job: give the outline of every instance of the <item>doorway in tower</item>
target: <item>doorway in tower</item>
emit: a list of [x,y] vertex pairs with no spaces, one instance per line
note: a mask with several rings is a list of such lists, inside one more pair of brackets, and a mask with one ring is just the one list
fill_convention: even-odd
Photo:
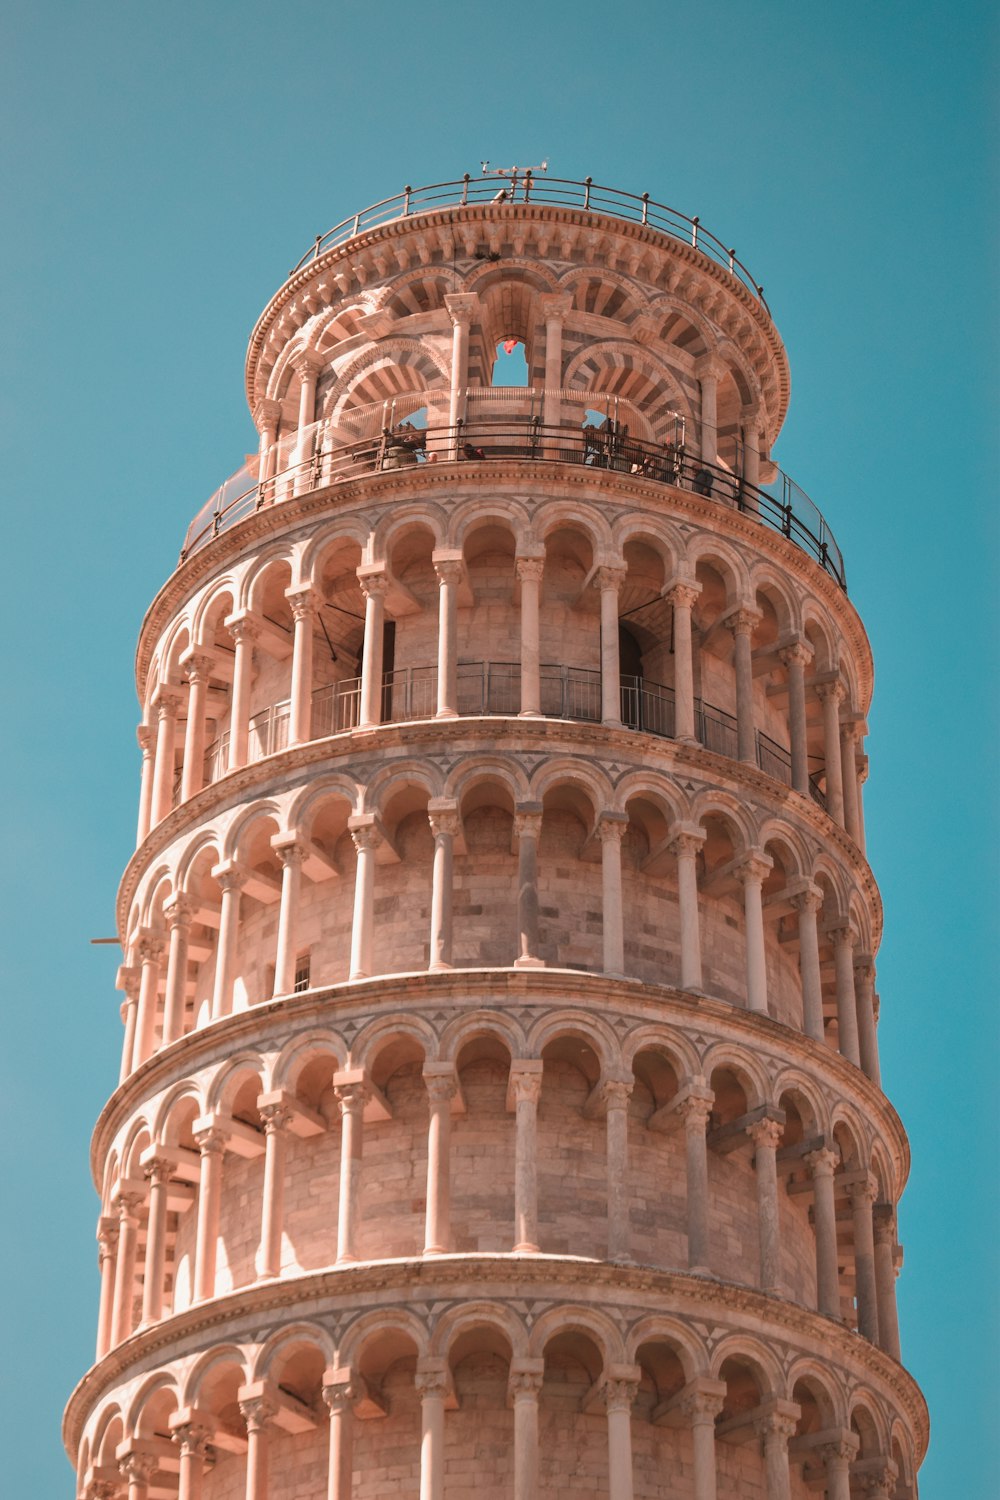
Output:
[[619,669],[621,688],[621,708],[622,722],[626,727],[638,729],[642,727],[642,702],[641,683],[643,675],[643,654],[638,640],[627,627],[619,623],[618,631],[619,651]]
[[499,341],[496,346],[491,381],[493,387],[526,387],[528,383],[528,369],[525,346],[522,340],[513,337],[509,337]]

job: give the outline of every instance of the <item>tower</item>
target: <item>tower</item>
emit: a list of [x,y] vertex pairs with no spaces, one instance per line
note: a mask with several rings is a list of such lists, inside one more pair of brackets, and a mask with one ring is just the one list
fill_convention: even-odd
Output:
[[[245,373],[260,455],[223,485],[190,525],[177,566],[146,613],[137,655],[142,773],[137,846],[119,890],[124,1036],[121,1077],[93,1136],[101,1280],[97,1359],[70,1399],[63,1433],[86,1500],[417,1500],[598,1496],[613,1500],[850,1500],[861,1495],[913,1500],[928,1427],[921,1394],[898,1361],[896,1206],[908,1173],[908,1142],[879,1082],[874,965],[883,914],[864,851],[862,746],[873,662],[823,515],[769,457],[789,400],[788,360],[760,288],[722,241],[649,197],[531,176],[408,189],[323,236],[270,301],[251,336]],[[523,347],[526,385],[494,384],[503,340]]]

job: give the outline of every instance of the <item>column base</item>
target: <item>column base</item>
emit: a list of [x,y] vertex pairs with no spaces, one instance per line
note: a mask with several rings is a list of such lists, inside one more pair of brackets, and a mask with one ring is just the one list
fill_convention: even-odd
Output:
[[511,1253],[522,1255],[533,1255],[542,1253],[538,1245],[530,1243],[524,1243],[513,1246]]
[[446,720],[457,719],[459,715],[456,709],[438,709],[434,717],[438,720]]
[[519,712],[518,717],[522,719],[540,719],[544,717],[540,710],[530,709],[526,709]]
[[523,956],[515,960],[513,966],[516,969],[541,969],[546,967],[545,962],[538,958]]
[[454,967],[451,963],[439,962],[428,965],[427,973],[441,973],[452,972]]

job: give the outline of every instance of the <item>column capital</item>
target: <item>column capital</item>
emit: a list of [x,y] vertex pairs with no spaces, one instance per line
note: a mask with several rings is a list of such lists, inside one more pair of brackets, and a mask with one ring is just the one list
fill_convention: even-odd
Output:
[[101,1215],[98,1220],[96,1236],[101,1256],[112,1253],[120,1235],[120,1222],[117,1218],[107,1215]]
[[758,436],[766,435],[766,418],[759,408],[755,407],[740,413],[739,421],[745,434],[753,433]]
[[137,742],[144,755],[152,753],[155,744],[155,732],[151,725],[141,722],[137,727],[136,732]]
[[325,363],[324,358],[312,349],[299,349],[290,355],[290,361],[297,375],[303,380],[318,375],[323,368]]
[[194,1120],[192,1131],[193,1138],[202,1155],[223,1154],[232,1138],[230,1133],[221,1124],[218,1116],[209,1116]]
[[163,913],[169,928],[186,928],[191,925],[197,908],[194,898],[184,893],[176,893],[173,898],[164,905]]
[[543,1079],[543,1064],[541,1059],[514,1059],[511,1063],[508,1086],[508,1106],[522,1102],[538,1103]]
[[265,1136],[270,1136],[284,1132],[292,1122],[293,1112],[287,1105],[278,1102],[259,1105],[259,1114],[264,1123]]
[[174,1169],[175,1163],[171,1158],[171,1154],[157,1154],[165,1149],[155,1145],[150,1148],[148,1153],[142,1153],[141,1164],[143,1174],[151,1186],[161,1186],[169,1179]]
[[611,1078],[603,1081],[600,1085],[600,1097],[607,1110],[615,1108],[622,1109],[627,1109],[634,1086],[633,1079],[617,1079]]
[[237,1400],[249,1433],[263,1431],[270,1425],[279,1410],[279,1401],[269,1382],[261,1381],[238,1389]]
[[839,678],[815,683],[815,691],[818,698],[823,702],[830,700],[839,703],[846,697],[846,686]]
[[723,1409],[727,1391],[725,1382],[713,1380],[706,1377],[694,1377],[680,1392],[677,1399],[677,1408],[692,1424],[714,1422]]
[[432,1104],[446,1103],[456,1097],[459,1091],[458,1081],[454,1064],[425,1064],[422,1075],[426,1091]]
[[413,1383],[421,1398],[447,1398],[452,1390],[451,1372],[446,1360],[432,1357],[419,1357]]
[[684,1123],[686,1129],[704,1131],[707,1127],[714,1102],[714,1092],[709,1088],[692,1085],[682,1089],[681,1095],[673,1107]]
[[627,569],[623,563],[609,564],[598,565],[594,572],[594,585],[602,592],[611,592],[618,593],[627,575]]
[[838,1432],[832,1430],[829,1440],[820,1443],[815,1450],[824,1463],[831,1467],[848,1464],[854,1459],[859,1449],[860,1441],[857,1435],[848,1429],[843,1429]]
[[116,975],[115,988],[123,992],[129,1000],[137,998],[141,975],[141,966],[136,964],[123,964],[118,967]]
[[365,1382],[352,1367],[346,1366],[342,1368],[329,1368],[324,1372],[321,1390],[323,1400],[331,1415],[352,1410],[354,1406],[365,1394]]
[[780,1122],[772,1118],[766,1117],[753,1122],[746,1127],[746,1133],[756,1149],[762,1147],[766,1148],[777,1149],[781,1141],[784,1127]]
[[282,409],[280,401],[269,398],[261,398],[253,408],[253,420],[258,432],[263,432],[268,429],[273,429],[281,419]]
[[528,581],[540,582],[543,576],[544,568],[544,557],[520,555],[515,558],[515,569],[517,577],[522,583]]
[[508,1403],[512,1404],[520,1398],[537,1400],[543,1384],[544,1376],[544,1358],[522,1358],[511,1360],[507,1390]]
[[825,929],[827,935],[835,945],[846,945],[853,950],[858,940],[858,934],[856,929],[847,917],[840,915],[833,917]]
[[675,823],[668,831],[668,851],[679,857],[683,855],[695,856],[702,850],[706,837],[706,832],[700,825],[681,823]]
[[444,835],[453,838],[457,838],[461,830],[461,822],[458,802],[448,799],[432,799],[428,802],[427,813],[431,831],[434,836]]
[[363,564],[356,569],[359,586],[366,598],[384,597],[390,587],[390,578],[383,563]]
[[875,975],[874,959],[872,953],[865,951],[856,951],[854,957],[854,965],[855,973],[862,981],[874,983]]
[[790,904],[798,911],[812,911],[817,912],[822,908],[824,897],[822,888],[811,881],[804,881],[800,887],[792,892],[789,898]]
[[132,1484],[148,1485],[158,1466],[158,1455],[141,1447],[123,1445],[116,1450],[116,1457],[120,1473]]
[[360,1115],[373,1094],[366,1077],[351,1073],[334,1074],[333,1089],[342,1118],[351,1115]]
[[839,1164],[839,1156],[828,1148],[823,1147],[807,1154],[804,1158],[805,1163],[813,1180],[826,1177],[832,1179],[835,1171]]
[[215,1433],[215,1426],[193,1420],[187,1420],[174,1424],[172,1417],[169,1423],[173,1440],[179,1447],[183,1455],[205,1459],[211,1456],[211,1448]]
[[874,1177],[866,1173],[847,1184],[846,1189],[849,1200],[853,1208],[863,1208],[872,1209],[877,1191],[877,1185]]
[[778,658],[786,668],[794,664],[801,665],[804,670],[813,657],[813,649],[804,641],[793,641],[778,651]]
[[179,685],[171,684],[160,684],[156,690],[151,701],[152,705],[156,708],[161,719],[177,713],[184,700],[182,691]]
[[639,1388],[641,1377],[641,1371],[638,1365],[611,1365],[603,1377],[600,1395],[607,1412],[630,1412]]
[[208,651],[191,648],[181,658],[180,665],[185,668],[188,681],[190,685],[209,681],[217,666],[215,655]]
[[773,868],[773,860],[760,849],[750,849],[741,861],[733,867],[733,873],[741,884],[762,883]]
[[432,563],[439,585],[447,584],[456,585],[461,582],[465,571],[464,557],[460,553],[448,552],[433,552],[432,557]]
[[600,813],[595,829],[595,835],[602,843],[611,842],[620,845],[629,823],[628,814],[609,811]]
[[260,622],[247,611],[227,617],[223,623],[236,644],[253,643],[259,636],[261,632]]
[[572,309],[573,298],[571,293],[543,293],[536,300],[546,322],[563,321]]
[[227,860],[219,863],[212,868],[211,874],[224,892],[228,890],[241,890],[249,877],[249,872],[236,860]]
[[874,1237],[876,1244],[888,1245],[891,1249],[895,1249],[896,1237],[896,1217],[892,1204],[887,1202],[879,1202],[873,1206],[873,1225]]
[[312,618],[317,612],[321,603],[321,597],[317,590],[310,585],[302,585],[285,590],[285,597],[288,602],[295,620],[306,620]]
[[743,635],[750,636],[763,617],[761,612],[749,604],[742,604],[728,614],[722,622],[736,635]]
[[542,816],[542,803],[524,803],[516,805],[514,819],[514,834],[517,839],[524,837],[531,838],[538,838],[541,832]]
[[135,947],[141,963],[150,962],[159,962],[165,947],[165,943],[162,935],[149,929],[142,929]]
[[469,326],[473,317],[480,307],[480,300],[477,293],[452,293],[446,295],[444,299],[446,309],[454,326]]
[[801,1408],[795,1403],[778,1399],[770,1403],[770,1407],[754,1419],[753,1424],[754,1430],[760,1437],[775,1436],[779,1437],[784,1445],[794,1436],[801,1413]]
[[298,838],[294,834],[274,835],[271,840],[271,847],[284,867],[300,867],[309,856],[311,849],[307,843]]
[[348,828],[356,850],[359,854],[364,851],[375,851],[385,842],[384,836],[373,815],[367,815],[361,814],[348,819]]
[[674,607],[691,608],[695,604],[702,591],[702,586],[694,580],[678,580],[666,586],[662,593],[663,599]]

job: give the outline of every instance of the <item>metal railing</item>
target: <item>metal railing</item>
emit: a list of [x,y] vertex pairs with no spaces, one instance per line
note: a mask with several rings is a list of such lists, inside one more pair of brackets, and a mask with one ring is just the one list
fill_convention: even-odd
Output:
[[255,480],[246,465],[215,493],[190,524],[181,553],[181,561],[253,512],[314,490],[383,471],[449,462],[521,460],[578,464],[599,471],[635,476],[672,486],[755,517],[762,524],[786,536],[806,552],[847,591],[843,557],[820,511],[797,485],[782,473],[773,485],[754,485],[721,463],[709,463],[680,446],[657,444],[634,438],[613,423],[596,426],[543,425],[537,418],[507,416],[459,423],[457,427],[409,428],[406,433],[386,433],[339,447],[319,446],[275,475]]
[[[460,662],[456,668],[458,716],[517,716],[521,701],[521,671],[518,662]],[[542,716],[596,724],[602,717],[601,673],[597,670],[547,663],[539,667]],[[389,723],[433,719],[437,708],[437,666],[421,665],[385,672],[382,687],[382,722]],[[621,719],[624,727],[665,739],[675,739],[675,697],[673,688],[624,673],[620,678]],[[360,719],[360,678],[324,685],[312,694],[312,739],[319,739],[356,729]],[[285,699],[257,713],[250,720],[248,763],[287,748],[290,701]],[[695,699],[695,736],[706,749],[731,759],[738,759],[737,721],[730,713]],[[792,785],[790,752],[760,731],[756,735],[756,764],[766,774],[787,785]],[[226,772],[229,738],[227,731],[207,748],[204,766],[205,785],[217,780]],[[827,804],[815,774],[810,777],[810,793],[820,806]]]
[[366,207],[319,236],[289,273],[289,278],[325,252],[379,225],[448,208],[479,204],[515,205],[519,202],[545,204],[580,212],[602,214],[647,226],[696,249],[728,271],[770,312],[761,287],[732,249],[702,225],[698,216],[690,217],[651,198],[648,193],[637,195],[594,182],[589,176],[581,181],[545,176],[537,179],[530,170],[502,178],[491,174],[476,178],[466,173],[460,180],[416,187],[406,186],[401,193]]

